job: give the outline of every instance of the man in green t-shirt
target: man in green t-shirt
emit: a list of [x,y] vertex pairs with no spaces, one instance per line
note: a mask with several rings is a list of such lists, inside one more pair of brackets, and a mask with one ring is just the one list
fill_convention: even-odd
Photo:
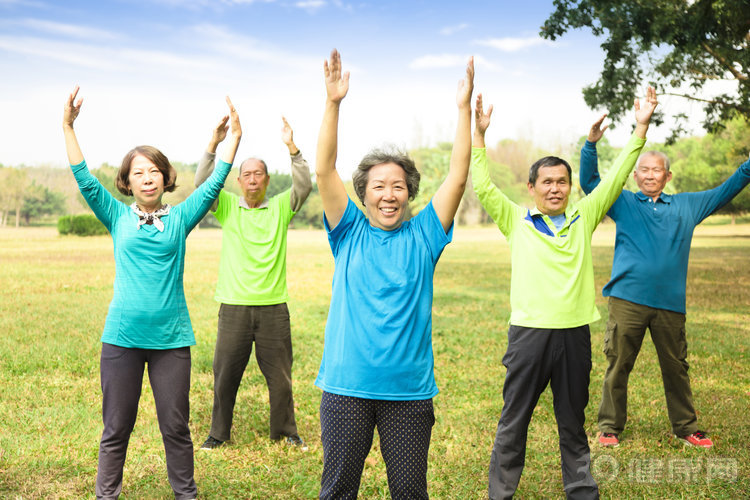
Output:
[[636,126],[633,135],[618,157],[609,173],[589,195],[576,203],[568,203],[572,187],[571,167],[564,159],[552,156],[543,157],[531,166],[527,185],[534,207],[529,210],[514,203],[491,181],[485,144],[485,133],[490,123],[491,107],[484,113],[480,94],[477,101],[471,165],[473,186],[480,202],[505,236],[510,246],[512,268],[510,297],[511,311],[507,350],[502,360],[506,370],[503,391],[503,405],[490,462],[488,495],[491,500],[513,498],[524,467],[528,427],[539,397],[549,384],[552,388],[554,412],[558,427],[563,482],[566,498],[585,499],[599,498],[598,487],[590,471],[590,451],[584,426],[591,366],[590,323],[601,318],[596,307],[591,242],[592,233],[621,192],[643,146],[652,114],[657,104],[655,90],[649,87],[644,104],[635,99]]
[[[217,338],[213,363],[214,379],[214,400],[210,433],[201,449],[216,449],[229,439],[237,392],[255,342],[257,363],[267,382],[270,404],[270,439],[285,440],[305,451],[307,447],[298,434],[295,420],[291,378],[292,350],[286,277],[286,252],[288,224],[307,198],[312,188],[309,167],[294,143],[292,129],[283,117],[282,139],[288,148],[292,166],[292,187],[270,198],[265,196],[270,179],[265,162],[256,158],[249,158],[240,165],[238,180],[243,196],[222,190],[211,209],[222,226],[222,247],[215,299],[220,303]],[[196,172],[195,185],[200,185],[213,171],[216,147],[226,137],[227,127],[225,118],[217,126]]]

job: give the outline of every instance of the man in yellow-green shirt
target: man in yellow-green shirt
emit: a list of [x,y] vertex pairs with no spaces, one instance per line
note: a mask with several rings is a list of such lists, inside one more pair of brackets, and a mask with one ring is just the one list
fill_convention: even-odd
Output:
[[[267,382],[270,404],[270,438],[275,441],[285,438],[287,442],[306,450],[306,445],[297,432],[291,383],[292,350],[286,277],[286,253],[288,224],[307,198],[312,188],[309,167],[294,143],[292,129],[283,118],[282,139],[290,151],[292,167],[292,187],[270,198],[265,197],[270,178],[264,161],[254,158],[246,159],[240,166],[238,180],[243,196],[238,196],[223,189],[211,209],[222,226],[222,247],[215,298],[220,304],[217,339],[213,363],[214,379],[214,400],[210,433],[201,449],[217,448],[229,440],[237,392],[255,342],[257,363]],[[213,170],[216,147],[226,136],[225,125],[220,122],[196,171],[195,182],[198,187]]]
[[490,180],[484,138],[492,110],[484,113],[480,95],[477,101],[472,157],[472,183],[480,201],[509,242],[511,254],[511,311],[507,350],[502,362],[507,368],[503,391],[504,405],[498,426],[489,469],[489,499],[511,498],[517,488],[524,465],[528,425],[539,397],[549,383],[552,387],[555,414],[558,426],[564,487],[567,498],[599,498],[598,487],[590,472],[590,452],[584,428],[584,411],[587,404],[591,356],[589,324],[600,317],[595,305],[595,294],[591,248],[591,235],[619,195],[645,141],[645,133],[657,103],[654,91],[650,88],[643,107],[636,101],[636,130],[608,175],[590,195],[574,205],[568,204],[571,187],[571,168],[565,160],[551,156],[540,159],[530,168],[528,190],[534,201],[534,209],[525,209],[510,201]]

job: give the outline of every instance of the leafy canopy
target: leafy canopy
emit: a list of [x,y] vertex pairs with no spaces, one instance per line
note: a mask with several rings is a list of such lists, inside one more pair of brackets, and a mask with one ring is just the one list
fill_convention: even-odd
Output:
[[[612,120],[617,121],[630,109],[638,88],[646,80],[655,85],[659,93],[676,96],[703,103],[706,115],[703,125],[706,130],[715,131],[722,127],[722,122],[737,114],[750,120],[750,1],[744,0],[554,0],[555,10],[541,28],[541,37],[554,40],[571,29],[590,28],[595,36],[607,37],[601,46],[606,55],[599,81],[583,89],[585,102],[591,107],[606,107]],[[677,113],[669,143],[685,131],[686,115]],[[716,91],[717,86],[706,84],[715,81],[734,82],[737,91]],[[654,119],[657,124],[664,119],[660,114]]]

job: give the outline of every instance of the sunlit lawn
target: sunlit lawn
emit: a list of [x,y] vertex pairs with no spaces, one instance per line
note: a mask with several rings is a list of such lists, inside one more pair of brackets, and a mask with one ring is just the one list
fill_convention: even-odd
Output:
[[[53,229],[0,229],[0,498],[93,498],[101,420],[99,373],[100,335],[111,296],[114,271],[110,237],[59,237]],[[701,428],[707,429],[717,445],[711,450],[685,449],[670,436],[659,370],[652,344],[647,339],[631,379],[629,422],[619,449],[605,451],[593,444],[593,466],[604,498],[741,498],[750,492],[750,458],[748,412],[750,397],[750,225],[699,227],[693,244],[688,294],[688,332],[693,389]],[[442,257],[435,276],[434,329],[435,372],[441,392],[435,399],[436,420],[430,451],[429,490],[433,499],[485,499],[487,466],[500,409],[509,297],[509,251],[497,228],[458,229]],[[231,445],[213,452],[196,451],[196,478],[202,498],[316,498],[322,465],[318,411],[321,392],[313,384],[321,356],[332,272],[332,259],[323,231],[291,231],[288,264],[295,357],[294,382],[298,427],[311,449],[306,453],[269,441],[267,391],[253,358],[240,389]],[[220,242],[218,230],[199,230],[189,238],[185,277],[186,293],[198,344],[192,350],[191,426],[196,447],[208,436],[212,399],[212,360],[218,305],[213,301]],[[145,381],[138,419],[129,447],[122,498],[171,498],[151,391]],[[540,401],[530,428],[526,467],[518,493],[519,498],[563,498],[552,398],[547,390]],[[593,367],[586,427],[592,443],[605,361],[601,349],[603,323],[592,324]],[[389,498],[385,472],[376,442],[365,466],[360,498]],[[595,236],[595,263],[598,292],[607,279],[612,257],[613,225],[604,225]],[[598,307],[606,319],[606,302],[599,296]]]

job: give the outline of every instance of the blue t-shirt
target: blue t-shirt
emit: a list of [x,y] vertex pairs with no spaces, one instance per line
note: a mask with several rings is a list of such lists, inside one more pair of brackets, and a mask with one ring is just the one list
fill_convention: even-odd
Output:
[[316,385],[329,393],[368,399],[393,400],[411,400],[430,399],[438,393],[434,378],[431,333],[431,320],[434,269],[444,247],[451,241],[453,225],[446,234],[431,202],[415,217],[394,230],[387,231],[374,227],[350,199],[345,212],[337,227],[331,230],[324,219],[335,261],[331,302],[326,326],[324,350]]
[[207,212],[220,191],[231,168],[230,164],[220,161],[213,174],[183,202],[171,208],[168,214],[161,217],[165,229],[161,232],[153,225],[137,225],[139,218],[129,206],[115,199],[89,171],[85,161],[71,167],[81,192],[96,216],[110,232],[113,240],[115,267],[114,295],[110,304],[101,341],[122,347],[152,349],[169,349],[195,345],[195,340],[184,294],[183,278],[186,237]]
[[[656,201],[643,193],[624,190],[607,214],[616,222],[616,236],[611,278],[603,290],[603,296],[611,296],[653,308],[669,310],[684,314],[686,310],[686,282],[691,242],[695,226],[725,205],[750,182],[750,161],[745,161],[729,178],[716,188],[698,192],[687,192],[671,195],[662,192]],[[598,162],[595,143],[586,141],[581,151],[580,172],[580,182],[584,192],[589,193],[599,184]]]

